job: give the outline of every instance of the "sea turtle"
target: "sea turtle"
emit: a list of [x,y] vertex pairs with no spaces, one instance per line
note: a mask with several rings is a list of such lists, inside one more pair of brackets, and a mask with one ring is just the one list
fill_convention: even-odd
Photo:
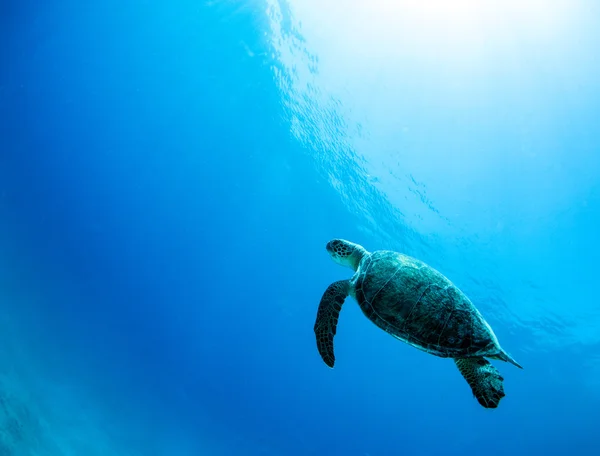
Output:
[[394,337],[428,353],[444,358],[453,358],[460,372],[470,386],[479,403],[486,408],[496,408],[504,395],[503,378],[498,371],[485,357],[508,362],[522,368],[515,360],[502,349],[492,329],[466,295],[441,273],[419,260],[394,251],[381,250],[370,253],[360,245],[341,239],[335,239],[326,244],[326,249],[336,263],[353,268],[355,274],[348,280],[335,281],[327,288],[320,302],[314,328],[318,350],[324,362],[332,369],[335,361],[333,343],[340,310],[347,296],[355,298],[364,314],[376,325]]

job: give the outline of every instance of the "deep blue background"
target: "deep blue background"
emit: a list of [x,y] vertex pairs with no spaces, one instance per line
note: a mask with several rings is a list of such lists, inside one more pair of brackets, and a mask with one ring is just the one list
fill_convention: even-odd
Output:
[[[109,2],[38,2],[2,3],[2,73],[0,83],[0,174],[3,280],[29,298],[17,300],[5,290],[2,304],[17,323],[19,340],[31,351],[30,376],[36,377],[38,399],[53,402],[35,429],[25,426],[27,435],[48,454],[68,454],[70,446],[55,435],[74,432],[52,421],[57,409],[98,432],[86,442],[91,455],[96,437],[115,454],[217,454],[364,455],[489,453],[494,455],[587,453],[600,448],[595,426],[600,399],[588,376],[598,372],[597,339],[583,337],[566,347],[532,343],[579,324],[541,314],[512,323],[500,291],[485,286],[497,278],[482,276],[449,245],[441,256],[444,232],[430,241],[396,219],[398,210],[371,187],[352,164],[342,161],[329,171],[320,156],[330,152],[299,142],[291,133],[285,95],[275,83],[271,55],[265,6],[259,2]],[[312,327],[321,294],[329,283],[351,273],[332,264],[323,248],[333,236],[355,240],[370,249],[400,247],[456,274],[451,277],[485,298],[490,320],[503,344],[525,367],[524,372],[497,362],[506,379],[507,398],[492,412],[481,409],[452,364],[404,346],[374,328],[350,302],[344,309],[336,342],[338,365],[329,371],[318,357]],[[557,237],[581,240],[567,258],[571,268],[597,253],[598,185],[584,206]],[[332,173],[342,182],[355,182],[382,232],[378,234],[361,211],[351,210],[327,176]],[[498,269],[511,270],[510,253],[498,254]],[[470,251],[477,251],[477,238],[462,240]],[[63,398],[48,399],[57,388],[67,388]],[[587,129],[592,153],[598,146],[596,136]],[[82,400],[89,411],[78,420]],[[56,442],[50,445],[47,426]]]

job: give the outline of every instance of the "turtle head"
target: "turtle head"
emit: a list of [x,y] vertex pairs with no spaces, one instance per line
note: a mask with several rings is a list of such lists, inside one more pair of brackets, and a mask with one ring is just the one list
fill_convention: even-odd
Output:
[[336,263],[341,265],[349,267],[356,271],[360,262],[364,255],[368,253],[362,246],[342,239],[335,239],[328,242],[326,246],[326,249]]

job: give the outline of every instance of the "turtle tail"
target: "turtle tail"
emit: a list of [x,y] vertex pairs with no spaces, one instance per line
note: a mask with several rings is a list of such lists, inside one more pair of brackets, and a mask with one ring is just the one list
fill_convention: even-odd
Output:
[[523,367],[511,356],[503,350],[501,348],[500,352],[495,358],[512,364],[521,369],[523,369]]

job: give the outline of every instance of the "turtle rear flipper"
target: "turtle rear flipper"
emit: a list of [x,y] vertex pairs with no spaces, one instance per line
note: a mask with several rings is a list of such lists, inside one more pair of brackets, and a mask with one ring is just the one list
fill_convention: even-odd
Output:
[[490,362],[483,358],[478,357],[476,358],[456,358],[455,362],[462,375],[470,386],[474,395],[480,404],[486,408],[496,408],[501,400],[505,395],[503,385],[503,378],[495,367]]
[[336,328],[340,311],[349,291],[349,280],[343,280],[332,283],[325,291],[320,302],[314,327],[314,331],[316,336],[317,348],[323,360],[329,367],[333,368],[335,360],[333,345],[333,339],[336,333]]

